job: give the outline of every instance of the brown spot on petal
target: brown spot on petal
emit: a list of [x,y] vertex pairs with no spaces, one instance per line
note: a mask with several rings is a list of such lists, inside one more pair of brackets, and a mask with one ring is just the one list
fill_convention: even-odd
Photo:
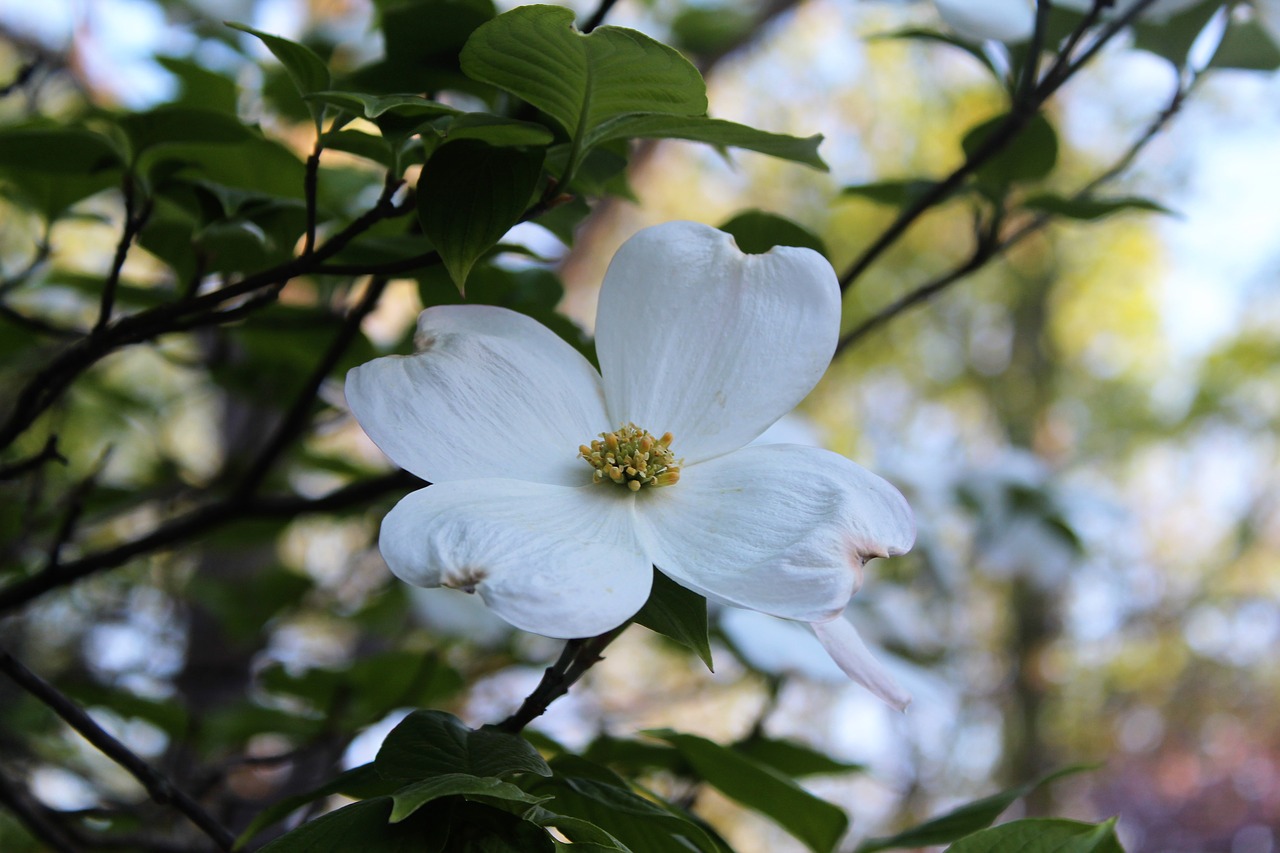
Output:
[[463,567],[445,573],[441,581],[442,586],[463,591],[471,594],[475,593],[477,585],[486,579],[487,573],[484,569],[476,567]]

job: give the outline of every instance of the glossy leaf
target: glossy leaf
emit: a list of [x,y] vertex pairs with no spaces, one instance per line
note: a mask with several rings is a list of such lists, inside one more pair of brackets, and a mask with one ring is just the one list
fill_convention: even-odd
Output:
[[1026,819],[1012,822],[968,836],[947,848],[947,853],[1006,853],[1011,850],[1020,853],[1123,853],[1123,849],[1115,833],[1115,819],[1099,824],[1093,824],[1057,819]]
[[707,603],[704,597],[677,584],[655,569],[651,596],[634,618],[637,623],[673,640],[695,652],[710,670],[714,670],[708,636]]
[[[995,187],[1005,187],[1012,183],[1035,181],[1045,178],[1057,163],[1058,147],[1057,135],[1049,121],[1041,113],[1029,118],[1016,135],[978,169],[976,175],[980,183]],[[964,137],[962,147],[966,157],[973,157],[1006,122],[1007,116],[997,116],[974,127]]]
[[864,765],[839,761],[796,741],[773,739],[758,734],[730,745],[732,750],[789,777],[855,773],[865,771]]
[[418,212],[423,231],[435,246],[457,287],[462,291],[473,264],[497,243],[505,233],[521,219],[528,207],[541,175],[543,151],[495,147],[473,140],[460,140],[443,146],[435,152],[423,170],[418,183]]
[[380,95],[355,92],[326,90],[308,93],[307,100],[330,105],[346,113],[373,120],[390,112],[401,115],[427,117],[463,114],[459,109],[413,94],[400,94]]
[[1132,210],[1170,214],[1170,209],[1148,199],[1132,196],[1106,199],[1100,198],[1072,198],[1050,194],[1038,194],[1027,198],[1022,205],[1029,209],[1046,212],[1065,218],[1090,221],[1100,219],[1116,213]]
[[390,818],[391,823],[399,823],[427,804],[439,798],[453,795],[478,796],[534,805],[546,799],[530,795],[515,785],[492,777],[481,777],[458,773],[449,773],[431,777],[398,790],[393,796],[393,808]]
[[442,711],[420,710],[412,713],[389,733],[378,752],[375,762],[377,769],[388,779],[416,782],[436,775],[461,773],[482,777],[503,777],[518,773],[531,773],[548,777],[552,773],[546,762],[528,742],[517,736],[495,731],[469,729],[453,716]]
[[776,246],[809,248],[827,257],[826,246],[820,237],[808,229],[782,216],[758,210],[750,210],[737,214],[718,228],[733,236],[739,248],[744,252],[754,254],[766,253]]
[[935,181],[924,179],[896,179],[847,186],[841,189],[841,196],[863,198],[878,203],[898,207],[905,207],[916,202],[936,185]]
[[[316,53],[306,46],[275,35],[268,34],[242,24],[228,22],[228,26],[254,36],[262,41],[271,53],[281,62],[300,95],[304,96],[329,89],[330,85],[330,75],[326,64]],[[308,100],[308,107],[318,132],[321,129],[325,112],[323,104]]]
[[306,823],[262,848],[260,853],[348,853],[357,849],[363,853],[443,853],[448,842],[449,828],[435,825],[423,814],[412,820],[396,824],[387,822],[392,800],[388,796],[356,803],[326,814]]
[[857,848],[857,853],[874,853],[881,850],[918,847],[952,842],[990,826],[1012,803],[1039,787],[1062,777],[1092,769],[1092,765],[1080,765],[1066,768],[1035,781],[1014,787],[961,806],[935,818],[891,836],[869,839]]
[[697,736],[662,730],[645,733],[675,746],[702,779],[741,804],[772,819],[816,853],[830,853],[848,828],[848,818],[841,809],[811,794],[771,768],[727,747]]
[[287,797],[276,802],[259,813],[237,839],[238,846],[242,846],[264,829],[287,817],[291,813],[319,799],[336,794],[341,794],[355,798],[369,798],[385,796],[392,793],[393,785],[383,778],[375,769],[373,763],[368,763],[343,772],[335,778],[307,792]]
[[446,140],[475,139],[496,147],[515,146],[544,146],[550,144],[554,137],[550,130],[540,124],[516,120],[486,113],[466,113],[456,117],[439,131]]
[[145,151],[156,146],[184,144],[199,145],[227,145],[246,142],[256,134],[243,125],[235,115],[216,110],[185,106],[161,106],[145,112],[126,114],[116,121],[129,140],[135,159]]
[[818,153],[818,148],[823,139],[821,133],[805,138],[771,133],[728,121],[701,116],[638,115],[615,118],[598,129],[593,138],[595,144],[617,139],[648,138],[670,138],[707,143],[719,147],[740,148],[799,163],[824,171],[829,169]]
[[637,31],[606,25],[584,36],[573,28],[574,12],[557,6],[530,5],[510,10],[476,29],[461,52],[461,68],[468,76],[510,92],[548,114],[584,149],[596,144],[598,128],[609,119],[632,113],[655,113],[679,116],[698,116],[706,113],[705,83],[693,65],[676,51]]

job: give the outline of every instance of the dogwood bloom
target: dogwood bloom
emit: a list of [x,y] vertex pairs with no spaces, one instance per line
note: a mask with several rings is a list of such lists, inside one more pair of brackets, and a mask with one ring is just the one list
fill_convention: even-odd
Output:
[[649,598],[654,566],[676,582],[717,602],[809,623],[844,670],[895,705],[904,706],[907,699],[872,659],[850,623],[839,617],[859,585],[866,560],[904,553],[914,542],[913,514],[895,487],[839,455],[809,446],[748,444],[805,397],[822,376],[834,353],[839,331],[840,291],[831,265],[811,249],[777,248],[764,255],[743,254],[730,236],[703,224],[676,221],[644,230],[622,245],[605,275],[595,329],[600,372],[556,334],[529,317],[496,306],[464,305],[430,307],[419,316],[416,355],[383,357],[351,370],[346,381],[347,401],[364,431],[395,463],[434,484],[404,497],[382,522],[379,546],[393,574],[412,584],[477,592],[492,611],[520,629],[562,639],[598,635],[631,619]]
[[1017,43],[1028,40],[1034,31],[1035,17],[1035,3],[1031,0],[935,0],[935,6],[942,20],[962,38],[974,41],[994,40],[1009,43]]

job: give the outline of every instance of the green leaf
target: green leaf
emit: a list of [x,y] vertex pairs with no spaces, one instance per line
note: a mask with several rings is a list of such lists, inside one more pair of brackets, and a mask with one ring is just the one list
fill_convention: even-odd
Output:
[[749,254],[763,254],[778,246],[802,247],[811,249],[826,257],[827,250],[821,238],[808,229],[782,216],[758,210],[749,210],[738,214],[718,227],[734,237],[739,249]]
[[[556,760],[557,774],[552,779],[538,780],[528,788],[532,794],[555,796],[553,803],[557,812],[600,827],[635,853],[689,853],[694,850],[704,853],[723,853],[724,849],[698,824],[619,785],[578,775],[565,775],[560,769],[562,762]],[[579,770],[584,762],[579,758],[573,765]]]
[[428,117],[463,114],[459,109],[413,94],[400,94],[380,95],[355,92],[325,90],[307,94],[307,100],[329,105],[352,115],[372,120],[389,113],[405,116]]
[[[330,75],[326,64],[316,53],[306,46],[275,35],[268,34],[239,23],[227,22],[228,26],[254,36],[262,41],[274,56],[282,63],[299,94],[305,97],[312,93],[328,90],[330,86]],[[308,107],[316,126],[317,132],[321,131],[325,111],[324,104],[308,101]]]
[[118,171],[124,164],[119,154],[106,137],[77,127],[18,127],[0,130],[0,170],[7,172],[35,172],[64,175]]
[[349,853],[357,850],[363,853],[442,853],[448,840],[449,828],[446,823],[443,828],[423,814],[400,824],[388,823],[388,814],[393,801],[388,797],[381,797],[346,806],[304,824],[262,848],[260,853]]
[[687,777],[693,775],[688,764],[674,747],[664,744],[601,735],[592,741],[582,756],[589,761],[609,766],[632,777],[654,769],[658,769]]
[[374,765],[388,779],[415,782],[437,775],[462,773],[483,777],[502,777],[517,773],[531,773],[548,777],[552,773],[546,762],[528,742],[517,736],[495,731],[469,729],[454,716],[441,711],[421,710],[412,713],[389,733],[378,752]]
[[886,849],[909,848],[948,843],[990,826],[1012,803],[1039,787],[1066,776],[1093,769],[1093,765],[1077,765],[1055,772],[1033,782],[1020,785],[972,802],[892,836],[868,839],[857,848],[857,853],[871,853]]
[[593,136],[593,145],[617,139],[648,138],[672,138],[701,142],[723,147],[740,148],[803,164],[825,172],[829,169],[818,153],[818,148],[823,139],[821,134],[803,138],[766,132],[733,122],[701,116],[633,115],[618,117],[603,124]]
[[942,44],[959,49],[977,61],[994,76],[997,81],[1003,82],[1001,73],[984,51],[980,43],[969,42],[953,35],[923,28],[908,28],[887,33],[872,36],[870,41],[887,40],[900,40]]
[[392,783],[387,782],[376,770],[372,762],[345,771],[335,778],[309,791],[279,800],[259,813],[237,839],[237,849],[243,846],[264,829],[283,819],[295,811],[323,797],[340,794],[356,798],[381,797],[391,793]]
[[938,182],[926,179],[894,179],[862,184],[845,186],[841,190],[841,196],[863,198],[881,204],[899,207],[905,207],[916,202],[931,190]]
[[162,56],[155,59],[158,64],[177,78],[180,86],[180,94],[174,103],[186,106],[214,110],[232,115],[236,113],[238,97],[236,83],[229,77],[209,70],[203,66],[188,59]]
[[736,801],[774,820],[816,853],[830,853],[848,828],[848,818],[841,809],[811,794],[771,768],[729,748],[700,737],[665,730],[645,732],[650,736],[664,741],[677,748],[702,779]]
[[1123,849],[1115,833],[1115,818],[1098,825],[1059,819],[1025,819],[1012,822],[968,836],[947,848],[947,853],[1007,853],[1012,850],[1021,853],[1123,853]]
[[1280,47],[1263,27],[1255,20],[1246,23],[1229,25],[1218,48],[1209,66],[1213,68],[1227,68],[1270,71],[1280,67]]
[[418,211],[423,231],[435,246],[459,291],[463,291],[471,268],[526,212],[541,175],[543,151],[494,147],[475,140],[462,140],[442,146],[435,152],[423,170],[418,183]]
[[396,792],[393,797],[394,804],[390,819],[392,823],[400,822],[428,803],[445,796],[458,795],[480,796],[535,805],[548,799],[533,796],[512,784],[493,777],[479,777],[466,774],[450,773],[432,777],[403,788]]
[[864,772],[864,765],[841,762],[796,741],[772,739],[757,734],[731,745],[732,750],[789,777]]
[[157,146],[181,144],[206,145],[226,145],[244,142],[254,137],[255,133],[243,125],[235,115],[216,110],[185,106],[161,106],[145,112],[122,115],[117,122],[129,140],[135,161],[144,151]]
[[181,175],[202,178],[213,184],[251,191],[257,194],[299,199],[303,198],[304,165],[294,152],[276,141],[253,135],[239,144],[210,146],[197,143],[169,144],[155,150],[148,168],[153,175],[162,172],[168,176]]
[[515,146],[544,146],[553,142],[554,136],[545,126],[531,122],[520,121],[487,113],[467,113],[458,116],[438,130],[446,140],[475,139],[496,147]]
[[461,54],[461,68],[468,76],[511,93],[550,115],[584,151],[599,141],[595,132],[606,120],[631,113],[653,113],[681,116],[703,116],[707,107],[704,81],[694,66],[675,50],[637,31],[606,25],[585,36],[573,29],[574,12],[557,6],[532,5],[512,9],[474,30]]
[[1141,20],[1133,26],[1135,48],[1152,52],[1168,60],[1178,68],[1182,68],[1195,41],[1221,7],[1221,0],[1208,0],[1165,21]]
[[634,618],[636,622],[687,647],[696,653],[709,669],[714,670],[708,636],[707,603],[704,597],[681,586],[655,569],[651,596]]
[[361,157],[391,168],[395,161],[395,153],[390,142],[386,138],[354,130],[344,129],[339,131],[329,131],[322,134],[321,141],[326,149],[341,151]]
[[461,72],[458,65],[459,52],[474,29],[495,16],[492,0],[403,0],[399,2],[378,2],[386,56],[384,60],[357,70],[347,82],[349,86],[384,92],[436,92],[444,90],[466,91],[484,97],[494,95],[491,87],[476,83]]
[[1023,202],[1023,206],[1029,209],[1042,211],[1067,218],[1093,221],[1122,211],[1133,210],[1171,214],[1169,209],[1151,200],[1132,196],[1107,199],[1097,198],[1072,198],[1054,194],[1044,193],[1031,196]]
[[[1046,177],[1053,169],[1057,161],[1058,147],[1057,135],[1047,118],[1038,112],[993,156],[977,169],[976,177],[980,183],[999,188],[1007,187],[1011,183],[1035,181]],[[961,144],[966,157],[973,157],[1000,127],[1004,125],[1008,117],[1003,115],[983,122],[967,132]]]

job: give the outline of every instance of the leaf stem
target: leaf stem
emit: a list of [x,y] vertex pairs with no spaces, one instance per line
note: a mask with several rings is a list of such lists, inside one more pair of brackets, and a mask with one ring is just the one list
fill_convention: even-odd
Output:
[[491,728],[514,734],[520,732],[533,720],[545,713],[551,703],[562,696],[594,665],[604,659],[600,653],[627,628],[629,621],[616,628],[595,637],[568,640],[560,656],[554,664],[546,669],[538,685],[525,699],[517,711]]

